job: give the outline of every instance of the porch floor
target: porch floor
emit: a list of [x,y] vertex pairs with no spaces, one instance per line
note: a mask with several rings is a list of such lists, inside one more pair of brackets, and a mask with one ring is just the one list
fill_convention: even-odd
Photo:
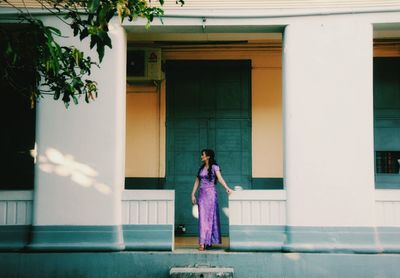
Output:
[[[195,252],[199,252],[201,251],[198,251],[198,237],[186,236],[175,236],[175,249],[173,252],[185,253],[190,252],[190,253]],[[222,244],[215,245],[211,248],[201,252],[201,253],[206,252],[226,252],[229,248],[229,237],[222,237]]]

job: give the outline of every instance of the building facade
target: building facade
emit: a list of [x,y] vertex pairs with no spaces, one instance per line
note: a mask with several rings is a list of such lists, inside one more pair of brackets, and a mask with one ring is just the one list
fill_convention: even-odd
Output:
[[[107,49],[103,63],[92,74],[100,89],[99,97],[91,104],[73,105],[68,109],[51,99],[40,99],[36,113],[36,162],[34,168],[34,188],[30,190],[1,190],[0,198],[0,249],[7,251],[88,251],[176,251],[175,238],[178,226],[185,227],[186,235],[196,235],[196,220],[191,214],[190,194],[199,164],[200,150],[207,147],[214,149],[224,177],[228,184],[237,190],[228,197],[219,191],[223,234],[227,238],[229,251],[311,253],[393,254],[386,259],[392,262],[400,251],[400,77],[400,5],[399,1],[303,1],[295,4],[291,1],[190,1],[183,8],[167,2],[165,6],[166,14],[162,21],[155,20],[149,30],[144,28],[145,20],[119,23],[117,19],[109,26],[114,48]],[[153,62],[146,60],[142,73],[127,74],[130,60],[152,53]],[[160,63],[157,80],[136,77],[147,74],[152,63]],[[45,24],[58,26],[57,19],[38,12]],[[72,36],[62,40],[67,45],[88,46]],[[395,269],[386,269],[383,274],[392,275]],[[379,263],[386,268],[387,260]],[[66,26],[62,32],[70,33]]]

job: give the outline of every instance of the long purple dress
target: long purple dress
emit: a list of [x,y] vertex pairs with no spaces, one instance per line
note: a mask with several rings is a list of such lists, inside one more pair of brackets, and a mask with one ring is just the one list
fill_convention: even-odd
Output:
[[215,187],[216,171],[220,170],[219,166],[214,164],[212,167],[212,178],[210,182],[208,175],[208,170],[204,168],[199,172],[200,185],[198,197],[199,221],[199,244],[203,244],[206,246],[210,246],[213,244],[221,244],[220,222],[219,215],[218,200],[217,191]]

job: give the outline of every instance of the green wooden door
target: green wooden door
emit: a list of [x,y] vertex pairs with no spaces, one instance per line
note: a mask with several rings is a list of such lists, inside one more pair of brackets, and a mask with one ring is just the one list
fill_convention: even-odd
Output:
[[[167,157],[166,188],[175,190],[175,224],[185,224],[188,234],[197,234],[197,220],[192,216],[190,196],[198,169],[201,164],[200,157],[200,150],[208,147],[215,151],[217,161],[221,168],[223,176],[229,186],[239,185],[245,188],[251,188],[251,114],[250,91],[250,72],[251,66],[249,61],[172,61],[167,63]],[[228,201],[227,194],[222,190],[222,186],[218,185],[222,235],[228,235],[228,220],[227,215]]]

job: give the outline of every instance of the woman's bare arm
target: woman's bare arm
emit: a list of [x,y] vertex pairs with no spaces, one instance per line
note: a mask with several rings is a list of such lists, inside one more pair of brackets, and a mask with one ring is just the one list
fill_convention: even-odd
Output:
[[216,171],[216,175],[219,182],[225,189],[228,194],[232,193],[233,190],[229,188],[225,181],[224,180],[220,172],[221,171]]
[[192,203],[193,205],[196,204],[196,199],[195,195],[198,188],[199,183],[199,179],[196,177],[193,188],[191,198],[192,196]]

